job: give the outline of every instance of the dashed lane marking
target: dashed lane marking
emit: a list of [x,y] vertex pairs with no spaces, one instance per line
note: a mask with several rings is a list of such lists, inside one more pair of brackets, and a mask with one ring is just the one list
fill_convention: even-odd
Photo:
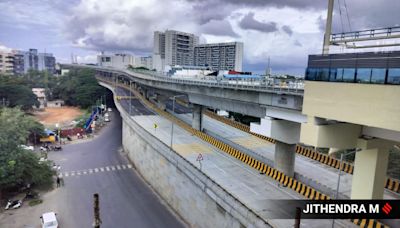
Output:
[[101,172],[109,172],[118,170],[122,170],[131,169],[133,166],[129,164],[120,164],[122,165],[109,166],[96,168],[92,169],[88,169],[82,170],[72,171],[61,173],[60,172],[60,177],[70,177],[74,176],[87,175],[96,173]]

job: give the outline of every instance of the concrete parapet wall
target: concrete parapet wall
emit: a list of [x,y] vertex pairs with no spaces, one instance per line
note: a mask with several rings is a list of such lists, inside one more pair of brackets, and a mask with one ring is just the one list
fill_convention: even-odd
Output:
[[[184,158],[170,149],[170,148],[148,132],[132,119],[128,115],[122,107],[116,102],[117,109],[120,111],[123,122],[123,134],[122,142],[124,149],[128,154],[129,158],[137,170],[168,205],[193,227],[272,227],[267,221],[263,219],[206,175]],[[111,89],[108,85],[101,83],[104,86]]]

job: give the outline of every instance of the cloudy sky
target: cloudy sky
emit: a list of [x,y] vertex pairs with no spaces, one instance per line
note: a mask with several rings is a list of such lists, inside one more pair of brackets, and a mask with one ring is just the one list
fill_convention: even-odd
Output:
[[[272,70],[276,73],[289,73],[303,75],[307,60],[307,55],[321,53],[326,14],[327,0],[100,0],[0,0],[0,49],[23,49],[36,48],[40,51],[54,53],[59,62],[71,62],[71,52],[78,56],[78,62],[95,62],[98,51],[123,52],[139,55],[151,55],[154,30],[173,29],[198,34],[202,42],[244,41],[244,70],[260,72],[265,71],[270,56]],[[335,7],[333,32],[338,32],[371,28],[395,26],[400,25],[400,0],[335,0]],[[337,52],[343,51],[337,48]]]

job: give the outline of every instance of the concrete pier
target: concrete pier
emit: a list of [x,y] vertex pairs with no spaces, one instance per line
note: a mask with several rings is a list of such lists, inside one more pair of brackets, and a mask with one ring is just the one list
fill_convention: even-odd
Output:
[[274,163],[274,167],[280,171],[291,177],[295,176],[294,175],[295,157],[296,154],[295,151],[296,144],[289,144],[278,141],[276,141],[275,148]]

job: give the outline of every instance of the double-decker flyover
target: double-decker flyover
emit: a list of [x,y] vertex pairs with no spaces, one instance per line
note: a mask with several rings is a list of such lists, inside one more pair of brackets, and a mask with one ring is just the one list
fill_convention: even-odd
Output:
[[[261,81],[229,81],[207,80],[177,79],[159,75],[154,72],[146,71],[137,72],[132,71],[98,67],[94,67],[98,76],[108,80],[124,83],[142,91],[146,98],[151,97],[159,102],[160,106],[165,108],[165,104],[169,97],[178,94],[186,95],[193,108],[192,127],[198,130],[202,130],[202,116],[203,106],[231,111],[262,118],[260,124],[251,124],[252,131],[272,138],[276,140],[274,156],[274,167],[289,176],[294,176],[295,154],[295,145],[300,142],[315,146],[333,148],[361,148],[365,150],[370,150],[379,146],[381,141],[387,148],[393,145],[393,134],[385,138],[388,133],[384,130],[379,131],[368,126],[363,127],[353,123],[345,123],[332,119],[327,119],[311,113],[308,116],[302,113],[304,91],[300,88],[289,88],[281,86],[270,85]],[[384,184],[379,182],[385,182],[386,169],[372,169],[373,173],[378,173],[379,175],[370,174],[362,177],[363,182],[368,184],[360,184],[358,180],[354,181],[359,175],[356,164],[352,188],[352,198],[382,198]],[[373,164],[377,168],[383,162],[379,160]],[[349,138],[353,139],[355,137],[361,139],[350,141]],[[86,67],[88,66],[70,65],[76,67]],[[330,137],[335,140],[326,140]],[[310,106],[305,110],[309,112]],[[360,144],[354,144],[356,140]],[[356,153],[365,155],[367,153]],[[313,97],[318,95],[313,93]]]

